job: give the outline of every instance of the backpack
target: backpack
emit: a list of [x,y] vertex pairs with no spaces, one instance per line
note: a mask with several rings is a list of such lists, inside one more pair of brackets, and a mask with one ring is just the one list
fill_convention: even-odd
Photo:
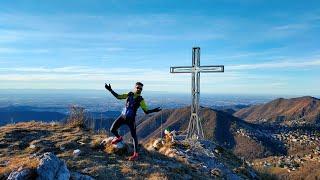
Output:
[[134,94],[133,92],[129,92],[128,95],[126,103],[125,113],[124,114],[127,120],[128,119],[134,119],[136,115],[136,113],[139,107],[140,107],[140,103],[143,99],[142,96],[139,95],[138,97],[134,98]]

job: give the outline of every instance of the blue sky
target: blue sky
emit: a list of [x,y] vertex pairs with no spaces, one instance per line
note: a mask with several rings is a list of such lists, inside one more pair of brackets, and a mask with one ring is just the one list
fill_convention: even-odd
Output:
[[201,65],[225,65],[225,73],[201,74],[201,92],[213,93],[260,94],[318,95],[320,91],[319,77],[320,73],[320,1],[285,1],[241,0],[237,1],[225,0],[218,1],[208,0],[187,1],[157,0],[118,0],[57,0],[53,1],[41,0],[16,1],[12,0],[2,0],[0,4],[0,89],[103,89],[104,82],[110,82],[115,89],[131,89],[135,81],[142,81],[147,91],[190,92],[190,74],[169,74],[169,66],[186,66],[191,64],[191,50],[193,46],[201,46]]

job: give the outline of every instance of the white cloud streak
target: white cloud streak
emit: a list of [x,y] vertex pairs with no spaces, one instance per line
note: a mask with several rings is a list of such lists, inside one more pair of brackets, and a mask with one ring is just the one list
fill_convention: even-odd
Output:
[[[131,80],[142,79],[148,81],[166,81],[169,79],[176,81],[185,82],[185,79],[188,79],[188,75],[182,74],[170,74],[168,69],[136,68],[98,68],[83,66],[67,66],[65,67],[50,68],[46,67],[27,67],[5,68],[0,68],[0,80],[13,80],[17,81],[22,80],[59,80],[65,81],[80,80],[89,80],[100,81],[105,79],[120,80]],[[239,72],[251,70],[277,68],[294,68],[315,67],[320,66],[320,60],[313,60],[302,62],[290,61],[274,62],[254,64],[248,64],[230,65],[225,67],[225,73],[219,73],[212,75],[213,78],[209,75],[203,73],[204,81],[209,81],[213,79],[217,81],[233,80],[240,79],[247,75]],[[244,78],[248,79],[249,77]]]
[[276,68],[298,68],[309,67],[320,66],[320,60],[311,60],[313,61],[296,62],[288,61],[276,62],[272,62],[256,64],[249,64],[233,65],[226,67],[226,70],[252,70],[257,69]]
[[[190,74],[170,74],[168,69],[150,69],[112,68],[108,69],[98,68],[94,68],[82,66],[71,66],[67,67],[52,68],[40,67],[36,68],[30,67],[8,68],[0,68],[0,81],[42,81],[46,80],[69,81],[101,81],[110,80],[133,81],[140,80],[144,81],[157,82],[168,83],[169,81],[177,83],[186,82],[190,82]],[[233,80],[241,76],[236,73],[225,73],[224,75],[220,74],[215,74],[215,82],[229,80]],[[203,75],[203,82],[212,82],[212,79],[207,75]]]
[[[164,33],[145,31],[148,29],[161,26],[164,29],[173,29],[181,17],[165,14],[155,14],[147,16],[128,16],[124,15],[110,16],[92,16],[80,14],[60,14],[56,16],[52,16],[48,15],[44,16],[39,16],[24,14],[16,14],[0,13],[0,24],[10,25],[0,29],[0,38],[1,42],[14,42],[26,40],[30,40],[34,41],[45,40],[47,41],[51,39],[56,41],[79,40],[89,40],[118,41],[153,41],[176,40],[208,40],[221,38],[225,36],[220,32],[207,31],[207,29],[202,29],[203,32],[197,33],[193,31],[184,31],[184,33],[175,33],[171,31]],[[125,31],[128,29],[135,29],[135,31]],[[79,28],[87,30],[79,32]],[[87,24],[86,28],[82,27]],[[12,26],[16,28],[9,28]]]
[[[55,87],[60,83],[64,88],[79,89],[101,89],[105,82],[115,85],[114,87],[122,89],[130,87],[135,81],[141,81],[148,85],[148,90],[156,90],[168,88],[172,91],[179,92],[189,92],[190,80],[190,74],[170,74],[168,69],[150,69],[112,68],[98,68],[82,66],[70,66],[53,68],[42,67],[36,68],[30,67],[8,68],[0,68],[0,83],[7,88],[16,88],[18,84],[23,84],[22,88],[50,88]],[[250,72],[241,70],[265,68],[267,64],[256,64],[251,66],[247,65],[227,66],[225,73],[201,74],[201,88],[203,92],[237,92],[241,93],[252,92],[266,92],[281,91],[285,92],[290,82],[283,77],[263,75],[252,75]],[[291,63],[291,66],[298,67],[309,65],[320,64],[319,60],[307,63]],[[280,67],[287,66],[288,63],[268,64],[267,67]]]

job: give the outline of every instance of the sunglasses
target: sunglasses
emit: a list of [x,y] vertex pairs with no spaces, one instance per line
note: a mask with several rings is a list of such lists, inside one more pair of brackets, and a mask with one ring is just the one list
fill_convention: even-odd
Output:
[[136,87],[136,89],[138,89],[142,90],[142,87]]

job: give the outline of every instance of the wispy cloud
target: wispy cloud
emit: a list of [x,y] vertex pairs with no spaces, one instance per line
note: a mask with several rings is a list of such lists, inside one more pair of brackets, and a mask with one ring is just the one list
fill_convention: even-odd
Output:
[[302,24],[287,24],[278,26],[272,27],[272,30],[281,31],[285,31],[300,30],[307,29],[309,27],[308,24],[304,24],[300,23]]
[[311,60],[313,61],[295,62],[289,61],[275,62],[271,62],[255,64],[248,64],[232,65],[227,67],[226,69],[233,70],[246,70],[271,68],[296,68],[309,67],[320,66],[320,60]]
[[[236,51],[231,54],[232,53],[224,54],[214,54],[216,55],[211,54],[207,54],[206,57],[206,58],[210,59],[223,60],[230,60],[247,58],[260,57],[267,59],[278,57],[279,60],[279,52],[284,49],[283,47],[281,48],[272,48],[267,50],[261,51],[249,51],[245,52],[245,51],[236,52]],[[283,55],[282,57],[284,57]]]
[[0,28],[0,43],[2,43],[15,42],[19,40],[19,37],[17,32],[16,31],[8,30],[10,29],[5,29],[5,30]]
[[[0,68],[0,72],[22,72],[43,73],[84,73],[97,74],[106,73],[106,69],[100,68],[92,68],[85,66],[68,66],[64,67],[51,68],[45,67],[26,67],[6,68]],[[108,73],[122,73],[126,72],[129,73],[140,72],[146,69],[128,68],[111,68],[113,69],[108,69]]]
[[51,50],[48,49],[38,48],[33,48],[29,49],[25,48],[17,49],[19,48],[1,48],[0,46],[0,54],[10,54],[25,53],[47,53]]
[[[142,15],[136,15],[132,16],[126,15],[96,16],[77,14],[66,15],[62,14],[52,16],[48,15],[39,16],[24,14],[16,14],[0,13],[0,24],[5,24],[6,26],[0,28],[0,39],[2,43],[7,42],[25,41],[27,40],[36,41],[45,40],[64,41],[89,40],[112,41],[110,42],[119,41],[157,41],[180,40],[209,40],[221,38],[225,36],[220,32],[209,31],[205,28],[198,29],[198,32],[191,31],[187,28],[181,33],[177,33],[171,30],[179,27],[179,17],[173,15],[163,14],[152,14],[148,16]],[[133,29],[132,31],[128,31],[128,29]],[[161,31],[157,30],[161,27]]]
[[[113,68],[107,69],[87,67],[75,66],[68,67],[50,68],[42,67],[36,68],[30,67],[8,68],[0,68],[0,81],[41,81],[48,80],[71,81],[103,81],[107,80],[118,81],[135,81],[140,80],[144,81],[161,83],[178,82],[190,82],[190,74],[186,74],[182,75],[178,74],[170,74],[169,69],[154,69],[118,68]],[[237,79],[241,77],[239,73],[228,73],[224,74],[214,74],[215,79],[214,80],[207,75],[203,75],[202,82],[222,82],[228,80],[233,80]]]

